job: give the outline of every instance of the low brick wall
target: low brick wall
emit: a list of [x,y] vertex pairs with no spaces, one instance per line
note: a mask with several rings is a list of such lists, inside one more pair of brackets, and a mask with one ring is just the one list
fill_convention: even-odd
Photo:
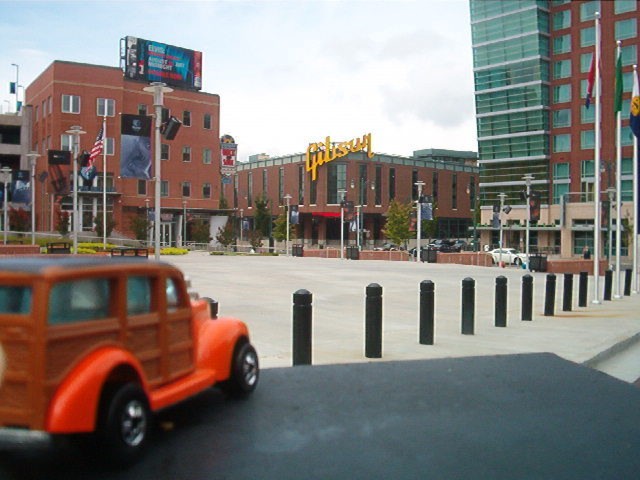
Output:
[[9,244],[5,245],[0,243],[0,255],[32,255],[40,253],[40,245],[19,245]]
[[485,252],[469,252],[447,253],[437,252],[437,263],[445,263],[480,266],[493,266],[492,256]]
[[[359,260],[380,260],[401,261],[405,261],[409,259],[409,255],[408,252],[402,251],[382,251],[364,250],[359,252]],[[340,248],[334,248],[314,249],[304,248],[303,253],[303,257],[332,258],[340,258]],[[345,247],[344,258],[348,258],[346,249]]]
[[[593,275],[594,260],[574,259],[549,259],[547,262],[547,272],[556,274],[563,273],[579,274],[581,272],[586,271],[589,275]],[[604,276],[604,273],[608,267],[608,262],[605,260],[600,260],[600,270],[599,272],[600,276]]]

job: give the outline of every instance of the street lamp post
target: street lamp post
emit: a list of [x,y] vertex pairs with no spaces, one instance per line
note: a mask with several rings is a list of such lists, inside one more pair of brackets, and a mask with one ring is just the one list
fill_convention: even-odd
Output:
[[499,229],[499,267],[502,267],[502,261],[503,239],[503,224],[502,217],[504,206],[504,200],[507,194],[501,193],[499,194],[500,200],[500,207],[499,218],[500,222]]
[[609,221],[608,228],[608,254],[607,259],[610,266],[609,268],[612,269],[611,259],[612,255],[613,225],[612,211],[612,207],[616,191],[616,188],[610,187],[605,190],[607,192],[609,201],[608,212],[607,211]]
[[8,222],[7,218],[8,194],[8,187],[12,180],[12,172],[10,167],[5,166],[0,169],[0,179],[4,185],[3,208],[3,228],[4,244],[7,245]]
[[531,211],[531,203],[530,199],[531,193],[531,183],[534,177],[532,174],[526,174],[523,178],[526,183],[526,199],[527,205],[526,228],[525,247],[525,251],[527,266],[527,270],[531,272],[530,265],[530,260],[529,255],[530,251],[530,233]]
[[421,218],[422,210],[422,189],[425,184],[426,183],[420,180],[414,183],[418,189],[418,196],[416,204],[417,206],[417,235],[416,258],[416,262],[419,262],[421,259],[421,230],[422,216]]
[[154,173],[155,188],[154,219],[154,236],[155,260],[160,260],[160,227],[161,217],[160,213],[161,183],[161,129],[162,119],[163,97],[164,93],[168,93],[174,90],[161,82],[153,82],[150,86],[144,87],[143,91],[153,93],[154,97],[155,117],[155,134],[154,157],[155,166]]
[[341,198],[340,203],[340,226],[341,224],[340,231],[340,258],[344,260],[344,208],[346,189],[341,189],[337,191]]
[[187,237],[186,239],[187,231],[187,226],[186,209],[187,201],[183,199],[183,247],[186,247],[186,243]]
[[72,232],[73,246],[73,251],[74,255],[77,254],[78,240],[78,227],[79,223],[78,206],[78,170],[79,140],[81,135],[87,133],[79,126],[73,126],[65,133],[73,135],[74,140],[73,143],[73,157],[72,161],[73,165],[73,197],[72,210],[73,208],[72,216],[73,228]]
[[31,152],[26,155],[30,159],[31,175],[30,181],[31,197],[31,244],[35,245],[36,216],[35,211],[35,206],[36,194],[35,190],[36,180],[36,166],[37,158],[41,156],[36,152]]
[[283,197],[286,201],[286,235],[285,252],[286,256],[289,256],[290,224],[290,201],[292,197],[291,195],[287,194]]
[[240,243],[242,243],[243,239],[243,209],[240,209]]

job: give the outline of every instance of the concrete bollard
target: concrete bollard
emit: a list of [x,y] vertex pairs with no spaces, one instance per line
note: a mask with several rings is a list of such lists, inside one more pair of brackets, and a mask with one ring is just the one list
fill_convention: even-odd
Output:
[[565,273],[564,276],[563,299],[563,308],[562,306],[563,311],[572,311],[572,304],[573,282],[573,274],[569,273]]
[[545,302],[544,309],[544,316],[554,316],[555,304],[556,282],[556,278],[555,274],[551,273],[546,276]]
[[605,273],[604,291],[603,300],[607,301],[611,301],[612,290],[612,286],[613,274],[612,270],[606,270]]
[[365,358],[382,358],[382,287],[376,283],[372,283],[366,287],[365,320]]
[[462,320],[461,333],[465,335],[473,335],[474,333],[475,298],[475,280],[468,277],[462,280]]
[[521,310],[521,321],[532,321],[533,299],[533,277],[529,274],[525,274],[522,278],[522,292],[521,299],[522,303]]
[[312,359],[312,294],[308,291],[304,289],[300,289],[293,294],[293,366],[300,365],[311,365]]
[[435,287],[433,282],[429,280],[423,280],[420,285],[419,339],[419,343],[425,345],[434,345],[434,293]]
[[504,276],[499,276],[496,278],[495,293],[495,314],[494,323],[496,327],[506,327],[507,317],[507,278]]
[[588,272],[580,272],[579,281],[579,290],[578,307],[587,307],[587,301],[588,279]]

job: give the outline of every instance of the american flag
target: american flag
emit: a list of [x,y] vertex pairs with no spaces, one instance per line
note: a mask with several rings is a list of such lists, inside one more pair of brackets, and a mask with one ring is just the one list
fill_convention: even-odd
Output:
[[88,163],[89,167],[93,165],[96,158],[102,153],[104,145],[104,140],[103,136],[104,132],[104,127],[101,127],[93,147],[91,149]]

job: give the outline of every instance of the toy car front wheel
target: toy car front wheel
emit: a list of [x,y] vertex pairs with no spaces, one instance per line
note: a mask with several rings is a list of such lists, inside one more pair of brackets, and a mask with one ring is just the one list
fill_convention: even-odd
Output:
[[257,385],[259,377],[259,362],[257,353],[254,347],[249,343],[244,343],[237,346],[234,351],[230,377],[228,381],[224,382],[220,387],[229,394],[237,396],[244,396],[249,394],[254,391]]
[[514,264],[517,266],[521,265],[522,264],[522,260],[520,258],[516,257],[514,260]]
[[104,407],[98,432],[99,443],[108,460],[124,464],[130,463],[139,456],[147,443],[151,421],[151,415],[146,396],[143,390],[137,384],[126,384],[114,392]]

